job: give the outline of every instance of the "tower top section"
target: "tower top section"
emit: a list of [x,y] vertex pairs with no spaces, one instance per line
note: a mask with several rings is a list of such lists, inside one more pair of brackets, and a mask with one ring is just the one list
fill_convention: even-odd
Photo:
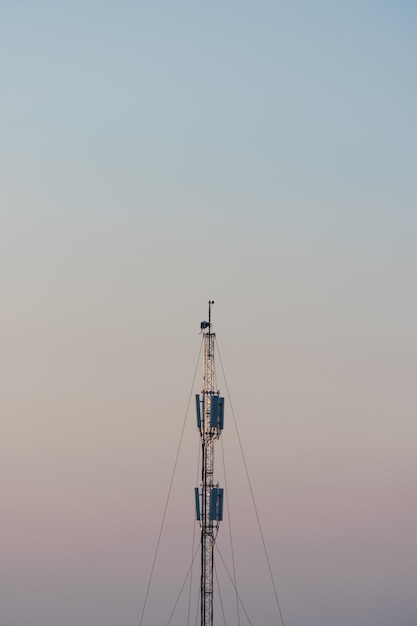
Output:
[[208,321],[202,321],[200,325],[201,331],[202,332],[208,329],[208,334],[211,334],[211,329],[212,325],[211,320],[211,311],[212,307],[214,304],[214,300],[209,300],[208,304],[209,310]]

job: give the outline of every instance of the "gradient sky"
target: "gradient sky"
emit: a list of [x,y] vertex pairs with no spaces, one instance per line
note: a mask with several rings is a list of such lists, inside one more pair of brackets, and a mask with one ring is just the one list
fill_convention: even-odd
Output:
[[[417,622],[416,474],[417,280],[417,6],[406,0],[213,2],[128,1],[5,2],[0,6],[1,138],[1,260],[0,619],[2,626],[133,626],[138,624],[200,344],[199,322],[207,316],[207,300],[213,297],[215,328],[256,498],[286,626],[414,626]],[[191,410],[144,626],[166,623],[190,557],[198,440]],[[224,438],[230,497],[241,511],[235,515],[238,574],[255,624],[278,624],[273,597],[255,554],[261,549],[239,454],[228,400]]]

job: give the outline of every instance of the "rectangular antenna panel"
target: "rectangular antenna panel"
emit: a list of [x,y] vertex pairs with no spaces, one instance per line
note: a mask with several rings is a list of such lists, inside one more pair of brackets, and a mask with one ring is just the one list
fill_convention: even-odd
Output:
[[210,520],[217,521],[221,521],[223,518],[223,492],[224,492],[223,488],[213,487],[211,491],[210,498]]
[[219,488],[218,491],[217,513],[217,519],[220,521],[224,520],[223,519],[223,496],[224,492],[223,488]]
[[210,415],[210,426],[217,429],[222,430],[224,426],[224,398],[217,395],[211,396]]
[[217,395],[212,395],[211,397],[210,412],[210,426],[214,428],[217,428],[218,424],[218,406],[219,396]]
[[197,521],[200,521],[201,517],[200,510],[200,503],[199,490],[197,486],[195,489],[195,495],[196,513],[196,517]]
[[219,397],[218,414],[218,428],[223,431],[224,425],[224,397]]
[[200,398],[199,394],[196,394],[195,398],[196,400],[196,406],[197,424],[198,428],[201,429],[201,415],[200,402]]

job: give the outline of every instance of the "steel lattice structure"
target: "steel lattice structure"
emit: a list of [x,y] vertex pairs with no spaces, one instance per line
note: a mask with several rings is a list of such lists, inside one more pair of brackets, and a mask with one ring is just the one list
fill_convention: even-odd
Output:
[[223,428],[224,412],[224,400],[215,389],[215,370],[214,353],[215,335],[212,331],[211,316],[211,309],[214,302],[209,300],[209,317],[208,322],[202,322],[201,327],[204,337],[203,389],[200,396],[196,395],[197,417],[197,426],[199,427],[202,450],[202,477],[200,489],[196,488],[196,502],[197,518],[200,522],[201,530],[201,626],[213,626],[213,582],[214,548],[215,537],[222,517],[223,489],[214,484],[214,443],[219,437]]

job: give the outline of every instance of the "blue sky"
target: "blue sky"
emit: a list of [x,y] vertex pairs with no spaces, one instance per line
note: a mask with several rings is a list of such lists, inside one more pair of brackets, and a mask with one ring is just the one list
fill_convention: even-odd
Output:
[[[0,156],[1,171],[2,367],[2,509],[5,513],[1,552],[4,563],[2,610],[10,626],[69,626],[137,624],[164,500],[199,347],[198,329],[209,299],[214,297],[216,329],[257,493],[287,626],[342,626],[353,622],[366,626],[409,626],[415,623],[415,462],[417,345],[416,250],[417,219],[415,171],[417,159],[416,6],[409,2],[138,2],[100,3],[89,0],[64,6],[48,2],[4,2],[0,10],[1,131]],[[197,437],[192,414],[168,539],[178,535],[182,508],[191,505]],[[249,527],[241,531],[249,555],[257,545]],[[275,618],[263,601],[265,623]],[[229,456],[238,465],[236,449]]]

